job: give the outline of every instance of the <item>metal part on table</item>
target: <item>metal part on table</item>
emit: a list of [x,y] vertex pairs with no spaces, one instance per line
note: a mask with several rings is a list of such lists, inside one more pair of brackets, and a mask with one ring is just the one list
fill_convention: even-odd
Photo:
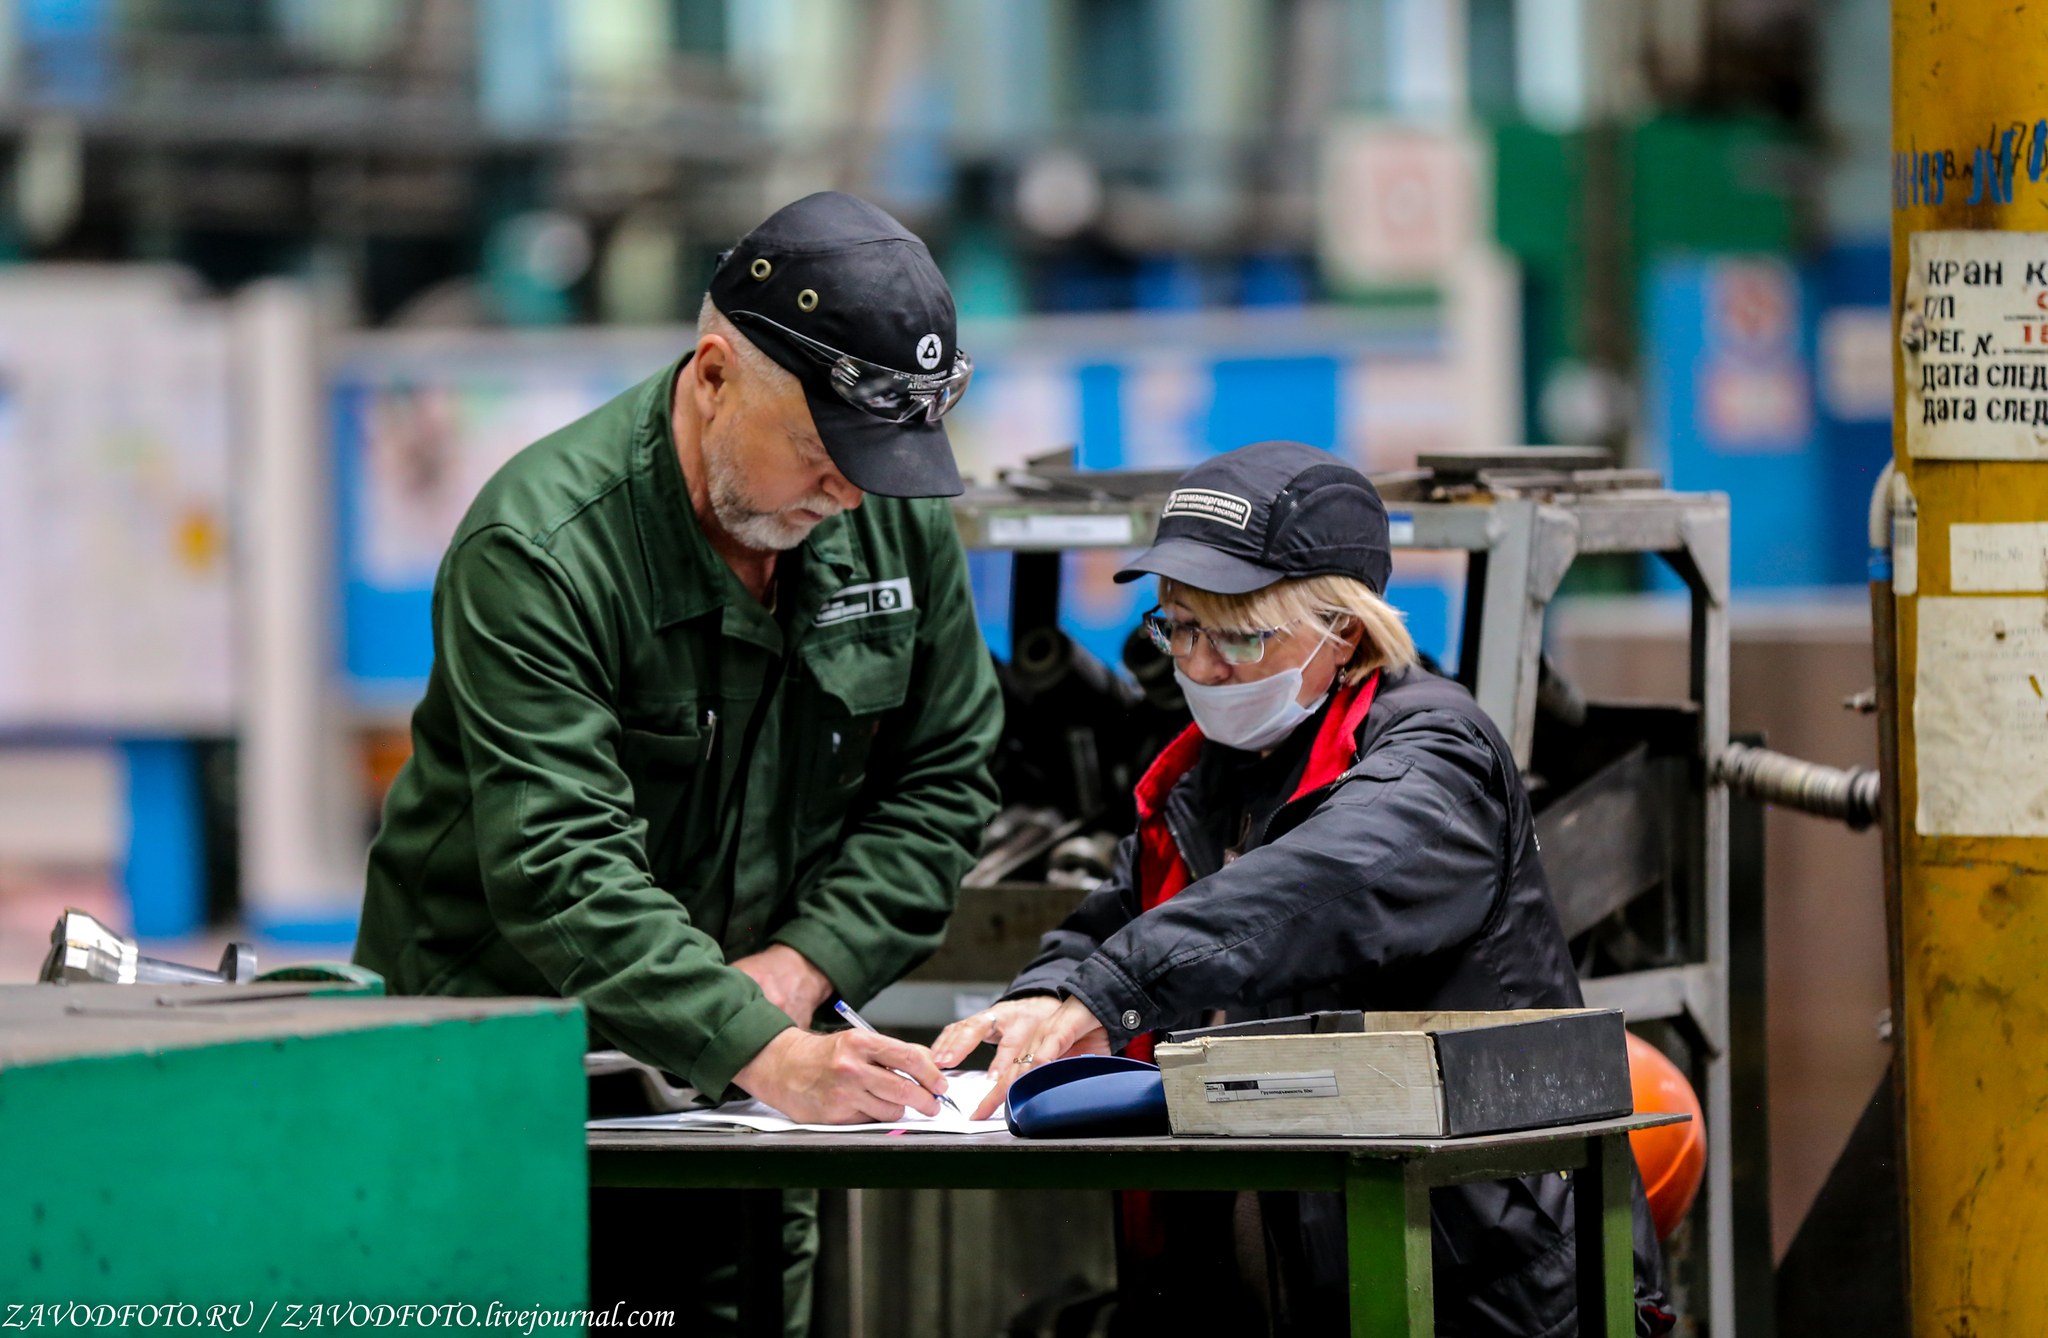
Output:
[[678,1112],[689,1109],[696,1104],[698,1093],[694,1088],[670,1081],[671,1076],[616,1049],[587,1052],[582,1059],[586,1080],[622,1076],[637,1087],[652,1113]]
[[1737,795],[1844,822],[1853,830],[1863,830],[1879,818],[1880,772],[1864,767],[1839,768],[1801,760],[1763,748],[1731,742],[1715,759],[1714,778]]
[[140,955],[136,941],[120,936],[83,911],[68,909],[59,919],[51,934],[52,947],[38,977],[43,983],[97,982],[117,984],[222,983],[248,983],[257,976],[257,959],[253,944],[234,942],[225,949],[218,968],[212,971]]
[[354,963],[314,961],[295,963],[268,970],[254,977],[256,984],[302,984],[310,986],[305,992],[309,998],[354,994],[380,996],[386,995],[385,980],[379,973]]

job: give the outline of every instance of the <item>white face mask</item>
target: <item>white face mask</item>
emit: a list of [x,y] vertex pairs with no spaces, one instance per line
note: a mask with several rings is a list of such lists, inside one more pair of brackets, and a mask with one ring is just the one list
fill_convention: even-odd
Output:
[[1175,678],[1204,737],[1244,751],[1259,751],[1276,745],[1320,707],[1320,700],[1306,707],[1297,702],[1305,681],[1301,666],[1259,680],[1210,686],[1191,681],[1176,664]]

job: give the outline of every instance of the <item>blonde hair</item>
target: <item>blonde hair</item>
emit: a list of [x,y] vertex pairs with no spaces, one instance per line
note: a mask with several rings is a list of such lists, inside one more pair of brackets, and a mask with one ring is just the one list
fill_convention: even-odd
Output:
[[722,336],[733,348],[746,379],[758,381],[761,389],[772,395],[800,392],[800,386],[795,375],[777,363],[740,332],[728,317],[716,307],[708,292],[700,307],[697,326],[700,336],[711,334]]
[[1347,684],[1358,684],[1376,670],[1400,671],[1416,663],[1417,653],[1402,614],[1360,580],[1339,574],[1281,580],[1244,594],[1220,594],[1161,577],[1158,597],[1161,605],[1176,602],[1187,608],[1203,626],[1219,630],[1248,631],[1306,625],[1326,641],[1339,639],[1333,624],[1346,617],[1355,619],[1363,630],[1358,646],[1341,675]]

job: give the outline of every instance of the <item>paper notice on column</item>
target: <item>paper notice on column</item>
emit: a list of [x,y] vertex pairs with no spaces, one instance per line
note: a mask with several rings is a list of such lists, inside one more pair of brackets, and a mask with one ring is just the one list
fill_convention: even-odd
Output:
[[1924,836],[2048,836],[2048,598],[1920,597],[1919,601],[1914,716],[1918,780],[1917,831]]
[[1916,458],[2031,460],[2048,458],[2048,232],[1939,231],[1913,233],[1910,239],[1910,261],[1900,327],[1907,451]]
[[989,1133],[1006,1131],[1007,1125],[999,1105],[997,1118],[977,1121],[966,1118],[986,1096],[993,1082],[984,1071],[949,1074],[947,1094],[958,1108],[956,1112],[942,1105],[936,1117],[905,1108],[903,1120],[887,1123],[835,1124],[803,1124],[756,1100],[731,1101],[717,1107],[664,1114],[592,1120],[586,1123],[589,1129],[678,1129],[717,1132],[941,1133]]
[[1958,593],[2048,591],[2048,522],[1970,523],[1958,522],[1950,524],[1950,589]]

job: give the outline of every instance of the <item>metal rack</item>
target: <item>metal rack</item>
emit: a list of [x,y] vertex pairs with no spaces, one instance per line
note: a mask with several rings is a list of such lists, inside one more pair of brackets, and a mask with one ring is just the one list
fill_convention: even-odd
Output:
[[[1735,1326],[1735,1274],[1729,1038],[1729,798],[1715,763],[1728,745],[1728,503],[1725,495],[1666,491],[1655,474],[1602,468],[1604,453],[1526,448],[1503,456],[1425,456],[1416,472],[1380,478],[1396,549],[1463,551],[1468,559],[1458,676],[1502,729],[1539,802],[1538,833],[1566,932],[1582,948],[1582,982],[1589,1005],[1622,1008],[1632,1024],[1665,1024],[1688,1054],[1703,1100],[1708,1148],[1706,1183],[1693,1211],[1692,1243],[1674,1263],[1702,1331],[1727,1336]],[[1688,700],[1670,703],[1589,704],[1552,676],[1542,650],[1545,613],[1576,558],[1599,554],[1656,554],[1685,582],[1691,602]],[[1053,456],[956,500],[954,518],[968,548],[1013,551],[1013,626],[1053,623],[1057,616],[1059,553],[1065,549],[1134,547],[1149,543],[1171,474],[1077,474]],[[941,1026],[1002,991],[1005,962],[1012,972],[1082,893],[1038,883],[964,889],[947,947],[868,1010],[882,1024],[910,1030]],[[1657,944],[1651,961],[1623,970],[1596,945],[1605,937]]]

